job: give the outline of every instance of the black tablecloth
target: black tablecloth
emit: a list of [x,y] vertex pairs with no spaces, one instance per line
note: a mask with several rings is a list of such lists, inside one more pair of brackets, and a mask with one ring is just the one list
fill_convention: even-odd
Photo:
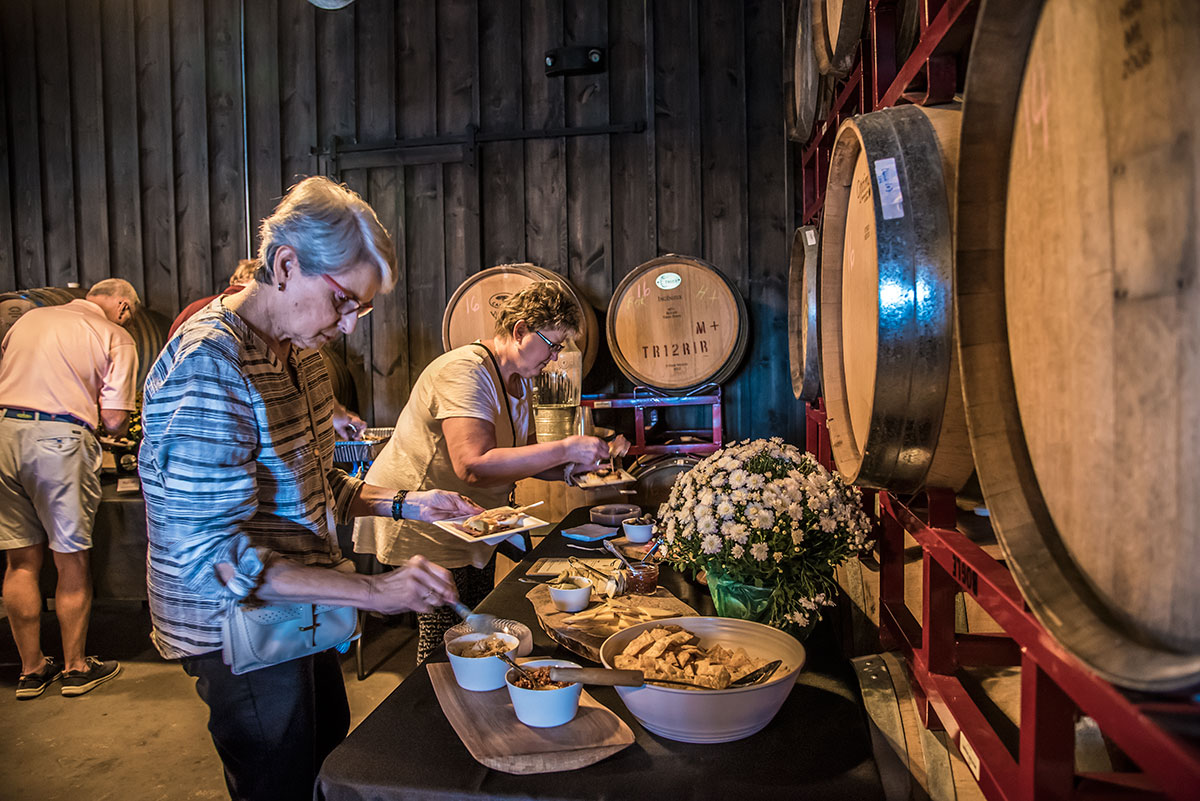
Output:
[[[808,663],[783,708],[764,730],[743,740],[721,744],[685,744],[654,736],[636,723],[612,688],[590,686],[587,691],[617,714],[635,731],[636,743],[593,766],[568,772],[518,776],[492,770],[474,761],[442,713],[425,667],[420,665],[325,761],[318,780],[317,795],[330,801],[477,798],[598,799],[854,799],[858,801],[883,798],[852,670],[840,656],[831,625],[822,622],[807,640]],[[480,605],[478,610],[523,621],[534,631],[534,654],[579,659],[555,644],[541,630],[525,594],[530,586],[516,581],[538,557],[585,555],[567,547],[558,530],[588,521],[586,508],[573,511]],[[707,590],[664,568],[661,583],[702,614],[714,614]],[[444,651],[430,658],[445,661]]]

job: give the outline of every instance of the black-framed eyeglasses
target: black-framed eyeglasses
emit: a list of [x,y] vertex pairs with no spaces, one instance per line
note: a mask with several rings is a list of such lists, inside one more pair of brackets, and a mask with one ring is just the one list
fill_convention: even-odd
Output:
[[321,277],[329,284],[334,291],[334,307],[339,315],[343,316],[354,313],[358,319],[365,316],[373,310],[373,304],[369,302],[363,302],[358,299],[327,274],[322,273]]
[[538,335],[546,344],[552,354],[558,354],[565,348],[565,343],[554,343],[539,331],[535,329],[534,333]]

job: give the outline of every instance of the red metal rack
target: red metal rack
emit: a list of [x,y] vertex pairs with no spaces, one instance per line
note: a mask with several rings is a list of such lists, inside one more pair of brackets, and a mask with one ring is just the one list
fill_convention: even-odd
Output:
[[[696,394],[681,396],[669,396],[646,387],[636,387],[632,394],[605,395],[584,395],[581,400],[581,406],[594,409],[632,409],[634,414],[634,441],[627,453],[631,455],[692,453],[705,455],[713,453],[722,447],[723,435],[721,389],[718,385],[710,384],[699,388]],[[687,442],[665,444],[647,444],[646,409],[652,409],[684,406],[709,406],[711,410],[711,429],[667,432],[678,435],[711,435],[711,441]]]
[[[1140,798],[1164,796],[1175,799],[1196,799],[1200,793],[1200,742],[1172,731],[1180,722],[1194,725],[1200,718],[1200,705],[1190,697],[1143,696],[1124,692],[1095,675],[1058,644],[1029,611],[1008,569],[955,529],[956,509],[953,492],[927,489],[928,510],[926,521],[886,491],[879,492],[880,626],[881,648],[903,650],[913,671],[921,718],[927,727],[944,729],[952,738],[990,800]],[[1021,719],[1018,754],[1012,755],[955,674],[959,666],[1021,665]],[[1141,768],[1142,773],[1074,773],[1074,718],[1077,710],[1093,718],[1107,737]],[[923,551],[922,618],[919,622],[904,603],[903,551],[905,531],[917,541]],[[969,593],[1003,630],[1004,634],[956,634],[954,600],[958,592]],[[808,407],[808,447],[825,466],[832,469],[824,409]]]
[[897,70],[894,49],[896,18],[896,0],[871,0],[867,22],[868,38],[863,40],[854,68],[838,93],[826,118],[817,122],[812,137],[803,149],[800,160],[801,216],[803,224],[813,224],[822,209],[826,179],[836,132],[843,121],[854,114],[877,110],[905,102],[927,105],[947,103],[954,99],[958,76],[957,52],[969,39],[978,5],[974,0],[919,0],[918,16],[921,32],[919,43],[904,64]]

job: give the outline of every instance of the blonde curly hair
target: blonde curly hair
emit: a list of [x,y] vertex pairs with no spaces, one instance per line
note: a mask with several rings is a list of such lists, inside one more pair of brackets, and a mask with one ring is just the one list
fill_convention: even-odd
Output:
[[533,283],[509,297],[501,306],[496,318],[495,337],[502,339],[509,339],[517,322],[524,320],[531,330],[552,329],[563,329],[575,334],[579,332],[582,316],[579,306],[562,284],[556,281],[542,281]]

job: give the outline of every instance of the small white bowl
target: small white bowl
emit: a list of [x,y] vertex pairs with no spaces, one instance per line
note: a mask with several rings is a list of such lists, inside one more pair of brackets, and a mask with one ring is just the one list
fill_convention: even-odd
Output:
[[[459,637],[448,644],[447,652],[457,683],[464,689],[472,691],[491,691],[503,687],[505,682],[505,672],[509,669],[507,664],[497,656],[479,657],[465,657],[455,654],[455,647],[487,638],[494,633],[471,633]],[[510,658],[514,656],[519,645],[518,638],[509,634],[497,632],[493,634],[502,638],[511,646],[506,653]]]
[[629,520],[625,520],[622,524],[624,529],[625,535],[629,542],[637,544],[643,544],[650,541],[653,535],[654,529],[654,523],[642,524],[633,523]]
[[[517,671],[509,669],[505,676],[505,681],[516,716],[523,723],[531,727],[544,728],[562,725],[573,719],[577,713],[582,689],[581,683],[576,682],[561,688],[534,690],[517,687],[513,683]],[[568,667],[580,667],[575,663],[566,660],[550,659],[541,659],[522,663],[523,668],[545,666]]]
[[[517,657],[527,656],[532,652],[533,646],[532,633],[528,626],[516,620],[498,618],[493,621],[493,625],[496,631],[517,637],[520,643],[516,652]],[[459,637],[474,632],[467,622],[463,621],[453,626],[444,633],[444,644],[448,651],[450,643]]]
[[565,612],[579,612],[583,610],[589,605],[593,586],[589,579],[582,577],[574,577],[570,579],[576,586],[572,588],[563,588],[552,586],[548,587],[551,599],[556,609]]

